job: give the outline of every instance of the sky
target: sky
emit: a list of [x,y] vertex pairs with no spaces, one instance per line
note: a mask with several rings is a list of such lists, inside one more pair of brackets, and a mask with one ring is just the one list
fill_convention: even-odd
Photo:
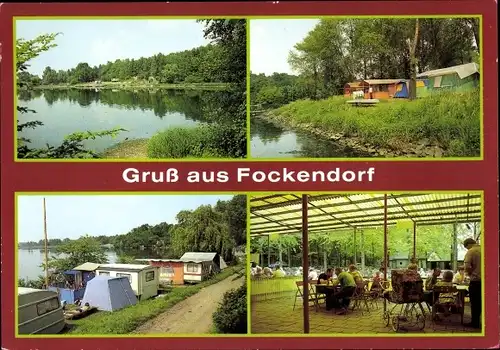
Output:
[[204,25],[193,20],[172,20],[154,19],[150,20],[16,20],[16,38],[32,39],[42,34],[60,33],[55,42],[58,46],[47,51],[29,62],[29,73],[41,75],[47,65],[56,70],[74,68],[78,63],[86,62],[91,66],[102,64],[119,59],[149,57],[161,52],[165,54],[187,50],[210,43],[203,37]]
[[296,74],[291,69],[287,61],[289,53],[297,43],[301,41],[306,37],[307,33],[313,29],[319,21],[315,19],[282,19],[278,20],[250,20],[250,70],[255,74],[266,73],[264,74],[269,75],[275,72],[281,73]]
[[[65,238],[76,239],[85,234],[93,236],[125,234],[134,228],[144,224],[156,225],[162,222],[176,223],[175,217],[180,210],[194,210],[201,205],[216,204],[218,200],[229,200],[234,196],[228,195],[90,195],[60,196],[51,195],[46,196],[47,230],[49,238]],[[18,197],[18,242],[37,241],[44,238],[43,225],[43,196],[22,195]]]

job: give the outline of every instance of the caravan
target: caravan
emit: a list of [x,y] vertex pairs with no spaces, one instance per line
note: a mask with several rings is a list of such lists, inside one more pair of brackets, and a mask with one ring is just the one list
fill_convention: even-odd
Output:
[[143,300],[148,299],[157,295],[159,286],[159,279],[158,268],[150,265],[126,264],[106,264],[100,265],[96,272],[96,276],[127,277],[130,283],[132,289],[139,300]]
[[65,327],[65,323],[63,309],[58,296],[57,292],[46,290],[18,287],[18,334],[56,334],[62,331]]

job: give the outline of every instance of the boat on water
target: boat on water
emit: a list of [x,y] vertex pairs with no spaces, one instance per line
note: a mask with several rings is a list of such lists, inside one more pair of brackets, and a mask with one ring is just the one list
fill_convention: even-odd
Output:
[[353,99],[347,101],[348,104],[356,106],[373,106],[379,103],[380,102],[379,99]]

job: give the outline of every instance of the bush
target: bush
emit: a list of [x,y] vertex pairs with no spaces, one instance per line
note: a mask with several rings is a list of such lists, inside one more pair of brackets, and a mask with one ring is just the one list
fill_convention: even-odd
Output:
[[237,289],[229,291],[224,294],[223,300],[217,310],[213,315],[213,320],[216,332],[222,334],[247,334],[247,292],[246,281],[242,286]]
[[241,149],[245,150],[246,143],[245,132],[238,128],[225,125],[217,125],[205,125],[192,128],[171,128],[157,134],[149,140],[147,150],[149,158],[234,158],[241,157]]
[[345,98],[341,96],[336,96],[320,101],[304,100],[296,101],[275,110],[273,114],[292,126],[307,125],[331,134],[342,133],[346,137],[356,136],[375,146],[394,148],[404,147],[409,143],[415,144],[425,139],[436,142],[445,149],[446,155],[460,157],[478,156],[480,152],[480,94],[478,90],[463,92],[446,92],[438,93],[413,101],[393,99],[388,101],[382,101],[377,106],[366,108],[353,107],[347,104]]

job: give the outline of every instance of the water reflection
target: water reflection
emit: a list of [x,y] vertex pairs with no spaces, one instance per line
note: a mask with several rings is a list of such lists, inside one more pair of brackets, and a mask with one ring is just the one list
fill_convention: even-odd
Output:
[[121,134],[117,139],[97,139],[86,145],[92,150],[101,151],[124,139],[148,138],[157,132],[172,127],[191,127],[201,123],[241,123],[235,113],[241,114],[241,96],[232,92],[222,91],[171,90],[153,89],[133,90],[89,89],[55,89],[49,90],[19,91],[18,96],[19,104],[37,112],[17,115],[21,123],[39,119],[44,125],[34,129],[25,130],[18,135],[30,139],[33,147],[43,147],[47,144],[58,145],[65,136],[74,132],[89,130],[96,131],[120,127],[129,131]]
[[287,130],[259,118],[251,118],[251,157],[256,158],[327,158],[358,157],[367,156],[356,151],[339,145],[332,141],[321,139],[312,134],[296,131]]

